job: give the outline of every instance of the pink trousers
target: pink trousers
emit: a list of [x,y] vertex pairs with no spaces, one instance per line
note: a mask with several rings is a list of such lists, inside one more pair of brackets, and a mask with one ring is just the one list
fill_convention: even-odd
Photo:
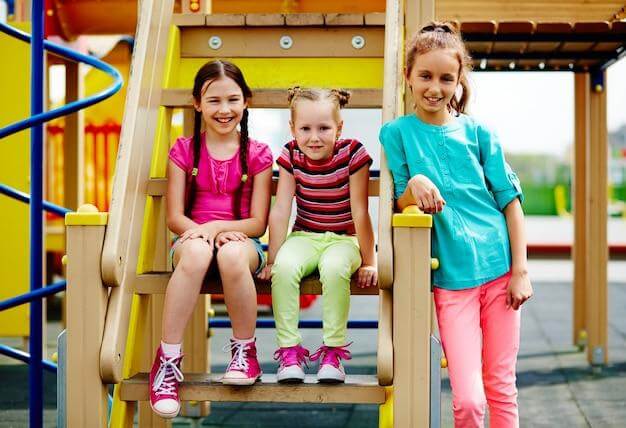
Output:
[[448,365],[448,372],[452,391],[455,428],[483,427],[486,403],[489,407],[490,428],[515,428],[519,426],[515,369],[519,347],[520,325],[520,312],[506,307],[506,291],[511,274],[507,274],[473,289],[453,291],[438,288],[434,288],[434,297],[441,339]]

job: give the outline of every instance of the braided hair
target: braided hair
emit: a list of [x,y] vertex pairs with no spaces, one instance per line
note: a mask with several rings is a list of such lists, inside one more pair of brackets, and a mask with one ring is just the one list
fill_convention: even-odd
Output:
[[[200,68],[195,76],[192,94],[196,104],[200,105],[202,96],[210,84],[217,79],[227,77],[233,80],[241,88],[245,102],[252,97],[252,93],[244,78],[243,74],[237,66],[230,62],[222,60],[214,60],[207,63]],[[187,217],[191,217],[191,211],[195,201],[197,190],[197,183],[198,167],[201,149],[201,137],[202,113],[196,110],[194,114],[193,139],[193,168],[191,174],[188,178],[188,190],[186,195],[184,212]],[[248,124],[249,113],[247,106],[243,112],[240,127],[239,155],[242,167],[242,174],[240,182],[235,194],[233,210],[237,219],[241,219],[241,199],[244,185],[248,179],[248,145],[249,141]]]

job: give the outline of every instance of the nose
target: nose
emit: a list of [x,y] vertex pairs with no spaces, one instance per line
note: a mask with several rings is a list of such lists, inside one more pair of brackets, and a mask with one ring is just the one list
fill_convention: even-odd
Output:
[[219,112],[222,113],[226,113],[230,112],[230,111],[227,100],[223,102],[221,102],[219,106]]

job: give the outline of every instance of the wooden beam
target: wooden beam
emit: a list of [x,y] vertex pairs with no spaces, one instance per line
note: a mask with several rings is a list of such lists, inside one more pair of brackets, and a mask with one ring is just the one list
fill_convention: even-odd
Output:
[[[251,108],[288,108],[287,95],[287,89],[253,89],[253,96],[250,101]],[[352,95],[349,103],[345,108],[380,108],[382,104],[382,90],[378,89],[352,89],[348,88]],[[166,107],[179,108],[191,108],[193,99],[191,93],[191,89],[164,89],[161,94],[161,105]]]
[[[290,28],[270,27],[187,27],[181,29],[181,57],[200,57],[204,58],[217,57],[257,58],[280,57],[322,58],[331,57],[371,57],[382,58],[384,43],[384,27],[354,27],[334,26],[332,27],[311,28],[297,27]],[[365,43],[361,48],[354,48],[352,40],[356,36],[364,37]],[[213,49],[209,44],[209,40],[214,37],[219,37],[221,44]],[[291,46],[287,48],[280,44],[283,37],[291,37]]]
[[[64,206],[72,210],[76,210],[83,202],[84,196],[84,113],[82,110],[66,116],[65,117],[64,141],[63,154],[63,172],[64,180],[63,184],[64,200]],[[68,103],[82,98],[83,89],[82,80],[79,74],[80,64],[72,61],[65,62],[66,80],[65,102]]]

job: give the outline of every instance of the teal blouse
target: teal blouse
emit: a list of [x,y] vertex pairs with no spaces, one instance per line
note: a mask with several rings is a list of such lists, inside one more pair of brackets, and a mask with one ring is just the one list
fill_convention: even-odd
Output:
[[503,151],[497,136],[466,114],[455,117],[447,124],[442,126],[427,124],[413,114],[398,118],[382,126],[379,138],[383,146],[389,167],[393,176],[395,198],[400,197],[404,193],[409,179],[418,174],[425,175],[437,186],[446,202],[443,211],[433,215],[432,256],[440,260],[440,268],[433,272],[433,286],[451,290],[460,290],[479,286],[508,272],[511,267],[511,253],[507,227],[503,209],[515,198],[523,199],[519,179],[505,160]]

